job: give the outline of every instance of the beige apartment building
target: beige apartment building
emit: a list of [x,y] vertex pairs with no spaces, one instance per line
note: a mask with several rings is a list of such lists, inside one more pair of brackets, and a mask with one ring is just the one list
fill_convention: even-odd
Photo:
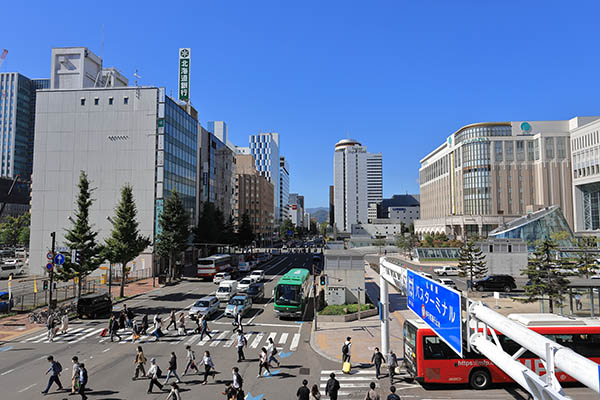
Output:
[[484,236],[497,227],[529,212],[553,205],[559,205],[569,225],[573,229],[573,207],[571,155],[569,138],[571,131],[599,117],[577,117],[570,120],[558,121],[525,121],[478,123],[464,126],[449,136],[445,142],[421,160],[420,175],[421,218],[415,222],[416,234],[441,233],[460,238],[470,235]]
[[254,156],[250,154],[236,154],[236,195],[234,213],[235,220],[239,223],[244,213],[248,214],[256,237],[256,241],[258,245],[268,244],[272,239],[274,226],[274,188],[272,183],[266,178],[260,175],[256,169]]

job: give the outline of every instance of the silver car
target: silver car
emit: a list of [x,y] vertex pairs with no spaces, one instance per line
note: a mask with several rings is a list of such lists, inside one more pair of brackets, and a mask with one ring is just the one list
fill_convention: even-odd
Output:
[[214,296],[206,296],[196,301],[192,306],[189,311],[189,316],[199,317],[204,316],[210,317],[219,311],[219,300]]

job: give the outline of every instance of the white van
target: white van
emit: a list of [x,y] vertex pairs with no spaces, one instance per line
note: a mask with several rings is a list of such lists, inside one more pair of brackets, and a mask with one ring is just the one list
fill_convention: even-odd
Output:
[[238,268],[239,272],[247,272],[251,270],[252,266],[250,261],[240,261],[238,264]]
[[225,280],[220,283],[218,288],[216,292],[216,297],[221,301],[228,301],[237,294],[237,288],[238,282],[234,280]]
[[18,276],[23,275],[25,272],[23,268],[23,265],[19,263],[7,263],[5,264],[0,264],[0,278],[6,278],[6,279],[12,276],[14,278]]

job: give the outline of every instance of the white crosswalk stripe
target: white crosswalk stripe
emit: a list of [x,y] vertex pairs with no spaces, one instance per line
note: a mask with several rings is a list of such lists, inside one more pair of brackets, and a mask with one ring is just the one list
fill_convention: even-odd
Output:
[[[338,395],[339,400],[349,398],[352,396],[356,397],[357,395],[364,396],[369,389],[370,382],[376,382],[374,370],[354,370],[349,374],[343,374],[341,370],[322,370],[320,374],[320,381],[319,385],[321,393],[323,393],[322,400],[329,399],[329,396],[324,395],[325,389],[331,373],[335,373],[335,379],[339,380],[340,388]],[[377,383],[378,388],[381,383]]]
[[295,333],[290,346],[290,350],[292,351],[296,351],[299,343],[300,338],[300,334],[299,333]]
[[282,334],[280,338],[278,343],[281,344],[285,344],[287,340],[289,334],[287,333],[282,333]]
[[210,343],[210,347],[215,347],[219,345],[224,340],[225,336],[227,336],[229,332],[227,331],[223,331],[221,334],[211,341],[213,342]]
[[[199,342],[197,344],[198,346],[202,346],[206,344],[210,339],[208,335],[205,335],[203,339]],[[211,331],[210,333],[212,337],[215,337],[219,330],[213,330],[215,331]]]
[[232,333],[229,339],[224,343],[224,347],[231,347],[236,340],[237,335],[236,333]]
[[263,332],[259,332],[254,340],[250,346],[252,348],[257,348],[261,341],[264,336],[264,334]]

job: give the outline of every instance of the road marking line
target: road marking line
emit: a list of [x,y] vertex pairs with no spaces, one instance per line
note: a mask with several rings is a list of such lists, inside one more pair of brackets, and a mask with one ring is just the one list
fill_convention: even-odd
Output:
[[250,346],[252,348],[257,348],[261,341],[264,336],[264,332],[259,332],[254,340]]
[[42,336],[47,336],[47,332],[45,332],[39,335],[34,336],[30,338],[20,341],[20,343],[24,343],[38,339],[44,337]]
[[36,383],[35,383],[31,385],[26,387],[26,388],[20,390],[17,392],[21,393],[27,390],[28,390],[38,384]]
[[[85,333],[83,332],[79,332],[84,330],[84,327],[70,331],[63,335],[55,336],[55,342],[58,343],[64,343],[76,336],[75,334],[78,333]],[[85,330],[86,332],[94,328],[89,328]],[[48,341],[44,342],[48,344]]]
[[76,343],[88,337],[92,336],[101,332],[104,328],[101,328],[94,330],[91,332],[86,334],[71,342],[70,342],[71,344]]
[[222,333],[211,342],[210,347],[214,347],[218,346],[228,333],[227,331],[223,331]]
[[[365,388],[369,387],[370,383],[371,382],[366,382],[362,384],[360,384],[344,383],[343,386],[345,388]],[[320,386],[321,388],[325,388],[326,387],[326,383],[321,383]]]
[[[372,377],[370,376],[365,376],[367,375],[360,377],[337,377],[335,378],[341,382],[346,381],[364,381],[368,382],[372,381]],[[329,378],[329,376],[321,376],[320,380],[323,381],[327,381]]]
[[200,338],[200,335],[198,334],[194,334],[188,341],[187,340],[185,344],[187,345],[191,345],[196,339]]
[[11,369],[7,371],[6,371],[1,374],[0,375],[1,376],[7,375],[8,374],[14,371],[16,369]]
[[[199,346],[202,346],[206,344],[210,339],[208,335],[196,344]],[[218,330],[208,332],[212,334],[211,336],[215,335],[220,331]]]
[[280,338],[278,343],[282,345],[286,343],[287,339],[289,334],[287,333],[282,333],[281,337]]
[[290,346],[290,350],[293,351],[297,350],[300,338],[300,333],[295,333]]
[[275,339],[277,335],[277,332],[271,332],[267,338],[267,344],[269,343],[269,339],[272,339],[275,343]]
[[[361,370],[353,372],[352,371],[351,375],[355,375],[359,374],[363,375],[375,375],[376,372],[374,371],[370,371]],[[329,375],[331,373],[338,373],[341,371],[339,370],[322,370],[321,373],[322,375],[325,374]]]
[[237,336],[235,332],[233,332],[229,340],[224,343],[224,347],[231,347],[234,342],[234,341],[236,337]]
[[[278,327],[291,328],[295,328],[299,325],[280,324],[260,323],[256,323],[251,326],[260,327]],[[230,323],[224,322],[218,322],[214,324],[221,325],[230,325]],[[247,325],[249,324],[244,324]]]
[[108,349],[103,350],[103,353],[107,352],[111,349],[110,348],[106,348]]

